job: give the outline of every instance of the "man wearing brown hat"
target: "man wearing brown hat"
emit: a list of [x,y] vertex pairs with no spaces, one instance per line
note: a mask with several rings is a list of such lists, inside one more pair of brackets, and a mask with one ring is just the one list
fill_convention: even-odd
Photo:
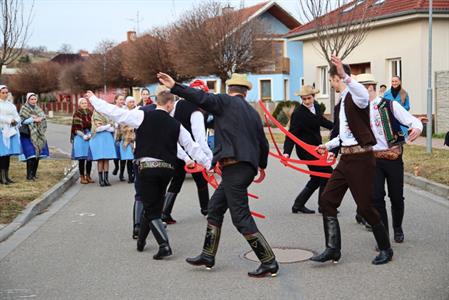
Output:
[[[330,130],[333,128],[333,123],[325,118],[320,111],[320,107],[315,101],[315,94],[319,94],[319,90],[309,85],[305,85],[296,95],[301,97],[302,103],[294,111],[291,117],[289,131],[301,140],[309,144],[319,146],[322,142],[320,128],[324,127]],[[308,200],[315,191],[319,188],[319,198],[327,182],[326,178],[310,175],[310,179],[300,193],[296,198],[292,208],[293,213],[313,214],[315,211],[308,209],[305,205]],[[306,160],[315,160],[316,158],[296,144],[296,152],[299,159]],[[284,156],[289,158],[295,144],[287,135],[284,144]],[[328,166],[308,166],[309,170],[326,173],[332,173],[332,167]]]
[[258,229],[249,209],[248,202],[247,188],[251,184],[259,169],[265,169],[267,165],[269,147],[260,117],[256,110],[249,105],[245,99],[247,91],[251,89],[252,85],[244,74],[234,74],[226,83],[228,87],[228,94],[218,94],[206,93],[201,90],[178,84],[168,75],[163,73],[158,73],[158,77],[161,83],[170,88],[172,93],[198,105],[202,109],[213,114],[215,123],[215,146],[213,164],[219,163],[222,171],[222,180],[209,202],[208,211],[208,222],[203,251],[199,256],[185,260],[190,264],[210,268],[214,266],[224,214],[228,208],[234,225],[245,238],[261,262],[261,266],[256,270],[247,274],[252,277],[276,276],[279,268],[273,252],[270,246]]

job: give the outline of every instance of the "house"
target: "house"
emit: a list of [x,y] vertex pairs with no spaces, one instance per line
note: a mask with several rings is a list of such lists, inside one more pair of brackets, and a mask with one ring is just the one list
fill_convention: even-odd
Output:
[[[258,17],[264,23],[274,35],[272,52],[276,58],[275,62],[271,65],[264,68],[258,72],[249,74],[249,80],[253,85],[253,89],[247,94],[247,101],[257,101],[261,99],[269,101],[281,100],[298,99],[294,94],[301,87],[302,67],[302,43],[295,41],[288,42],[284,35],[300,25],[299,21],[274,1],[269,1],[237,10],[233,13],[239,14],[243,19],[248,21]],[[211,91],[219,92],[223,83],[218,77],[212,74],[195,78],[206,81]],[[156,84],[150,84],[149,89],[154,92]],[[228,7],[227,9],[233,9]]]
[[[365,40],[346,58],[345,62],[350,64],[355,74],[369,72],[374,74],[379,83],[389,86],[391,77],[398,74],[402,79],[403,86],[409,94],[411,102],[411,113],[418,115],[426,114],[427,108],[426,101],[427,97],[428,27],[428,12],[429,0],[365,0],[373,8],[370,12],[375,14],[375,20]],[[449,129],[449,0],[433,0],[433,49],[432,78],[434,90],[434,112],[436,116],[437,131],[442,132]],[[288,42],[296,41],[303,43],[302,53],[304,68],[304,83],[313,84],[322,91],[317,100],[325,103],[329,112],[329,103],[328,64],[320,55],[315,48],[316,38],[314,29],[316,20],[296,28],[287,34]],[[343,14],[353,9],[363,10],[362,5],[356,5],[354,1],[328,14]],[[358,4],[363,4],[364,0],[356,0]],[[442,119],[446,118],[445,124],[441,124]],[[331,17],[326,20],[336,20]]]

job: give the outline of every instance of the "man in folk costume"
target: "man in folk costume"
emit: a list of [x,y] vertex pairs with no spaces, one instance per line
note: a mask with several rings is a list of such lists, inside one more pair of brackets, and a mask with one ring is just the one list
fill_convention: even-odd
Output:
[[[189,132],[194,140],[200,145],[203,152],[212,160],[213,156],[212,152],[209,147],[206,140],[206,133],[204,117],[203,113],[200,111],[197,105],[182,99],[175,102],[175,105],[170,115],[180,122]],[[162,213],[162,220],[168,224],[173,224],[177,222],[171,217],[172,209],[177,195],[180,191],[186,176],[185,165],[194,165],[194,161],[181,149],[182,159],[178,159],[175,169],[175,172],[165,197],[164,207]],[[200,204],[201,213],[205,216],[207,215],[207,211],[209,199],[208,184],[200,172],[196,173],[191,174],[197,186],[197,192]],[[198,88],[198,87],[204,91],[208,91],[207,85],[200,80],[195,80],[190,86]]]
[[404,235],[402,227],[402,222],[404,215],[404,197],[403,193],[404,179],[404,169],[402,157],[402,146],[405,142],[405,138],[402,131],[401,126],[406,126],[408,129],[408,139],[411,143],[421,134],[423,126],[420,120],[409,113],[401,104],[396,101],[391,101],[377,96],[376,89],[377,82],[372,74],[361,74],[357,76],[357,80],[366,87],[370,95],[370,111],[371,127],[378,143],[373,148],[376,159],[376,170],[374,184],[374,205],[379,213],[382,221],[388,231],[388,219],[384,197],[385,197],[385,181],[387,182],[388,194],[391,201],[391,211],[394,236],[394,240],[398,243],[402,243],[404,239]]
[[341,157],[339,162],[327,184],[320,200],[320,204],[323,214],[323,218],[326,248],[324,252],[311,258],[312,261],[321,262],[332,261],[337,262],[341,256],[341,239],[339,223],[337,217],[337,210],[341,203],[348,187],[357,205],[357,213],[364,217],[371,226],[380,252],[371,263],[376,265],[388,263],[392,259],[393,253],[385,226],[381,221],[379,214],[374,207],[372,191],[374,187],[375,168],[375,161],[373,150],[376,140],[370,126],[369,95],[365,88],[355,80],[350,77],[350,66],[344,66],[338,57],[332,56],[333,65],[329,72],[332,86],[340,93],[340,101],[336,108],[339,116],[336,120],[336,125],[339,130],[339,135],[324,145],[317,147],[318,153],[323,154],[330,149],[341,146]]
[[[333,128],[333,123],[325,118],[320,111],[320,107],[315,100],[315,95],[320,91],[309,85],[305,85],[297,95],[301,97],[302,103],[293,112],[290,122],[290,132],[301,140],[309,144],[319,146],[322,142],[320,128],[324,127],[330,130]],[[293,213],[301,212],[307,214],[312,214],[316,212],[304,206],[308,200],[318,188],[320,197],[327,182],[326,178],[310,175],[310,179],[295,200],[292,210]],[[296,152],[299,159],[306,160],[315,160],[316,158],[296,144]],[[286,136],[284,144],[284,156],[289,158],[295,144],[291,139]],[[309,170],[326,173],[332,173],[332,167],[328,166],[308,166]]]
[[4,85],[0,85],[0,183],[6,185],[14,183],[9,177],[10,159],[11,156],[21,154],[21,147],[18,128],[20,123],[20,117],[14,104],[8,101],[8,88]]
[[196,257],[185,259],[190,264],[210,268],[214,266],[220,237],[221,228],[225,212],[229,208],[234,226],[245,238],[261,262],[262,263],[256,270],[247,274],[252,277],[276,276],[279,268],[273,252],[270,246],[258,229],[249,209],[247,189],[257,174],[259,168],[265,169],[267,165],[269,147],[260,117],[256,110],[249,105],[245,99],[247,91],[251,89],[252,85],[244,74],[234,74],[226,83],[228,87],[228,94],[212,94],[176,83],[173,78],[164,73],[158,73],[159,81],[171,90],[171,92],[197,105],[204,110],[213,114],[215,122],[215,146],[213,164],[219,163],[222,171],[222,180],[209,202],[207,218],[208,222],[202,254]]
[[159,251],[152,257],[157,260],[172,255],[172,250],[170,246],[167,233],[161,219],[161,213],[166,189],[173,175],[178,153],[178,143],[196,160],[207,167],[211,164],[210,160],[202,151],[199,145],[193,141],[188,131],[176,120],[169,115],[174,105],[174,96],[167,91],[161,92],[157,98],[157,107],[154,111],[126,110],[110,104],[97,98],[90,90],[87,95],[95,109],[110,117],[116,122],[136,128],[136,142],[135,157],[139,162],[139,178],[141,185],[141,194],[144,207],[137,243],[137,250],[143,252],[150,229],[159,245]]

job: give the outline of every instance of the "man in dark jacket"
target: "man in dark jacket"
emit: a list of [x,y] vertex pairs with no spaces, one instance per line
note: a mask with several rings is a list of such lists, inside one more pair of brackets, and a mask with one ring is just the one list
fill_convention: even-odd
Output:
[[[302,87],[301,91],[297,95],[301,97],[303,103],[294,110],[291,118],[289,131],[301,140],[309,144],[319,146],[322,142],[320,128],[324,127],[330,130],[333,128],[333,123],[325,118],[320,111],[320,107],[315,101],[315,94],[319,93],[319,89],[315,89],[311,86],[307,85]],[[304,188],[297,197],[292,208],[293,213],[301,212],[307,214],[313,214],[315,211],[308,209],[305,204],[318,187],[319,189],[319,198],[327,182],[327,178],[310,175],[310,179]],[[316,160],[316,158],[296,144],[296,152],[299,159],[306,160]],[[287,135],[284,144],[284,156],[289,158],[295,144]],[[332,173],[332,167],[328,166],[308,166],[309,170],[326,173]]]
[[260,268],[247,274],[253,277],[276,276],[279,268],[272,250],[270,246],[258,229],[249,209],[247,189],[254,179],[259,168],[264,169],[267,165],[269,146],[265,136],[260,116],[245,100],[247,92],[252,86],[244,74],[234,74],[226,83],[228,87],[228,94],[213,94],[178,84],[169,75],[162,73],[158,73],[158,77],[161,83],[170,88],[172,93],[196,104],[201,108],[213,114],[215,122],[215,146],[213,164],[219,163],[222,170],[222,181],[210,200],[208,208],[208,222],[203,251],[199,256],[186,259],[189,264],[211,268],[215,262],[215,256],[218,246],[221,228],[225,212],[229,208],[233,223],[238,230],[246,239],[261,262]]

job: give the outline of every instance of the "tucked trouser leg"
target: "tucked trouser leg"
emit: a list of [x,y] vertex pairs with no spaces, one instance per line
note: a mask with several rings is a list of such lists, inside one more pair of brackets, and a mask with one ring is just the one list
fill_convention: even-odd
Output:
[[192,174],[192,175],[197,187],[197,192],[200,205],[201,212],[205,217],[207,214],[208,205],[209,199],[209,195],[208,184],[206,180],[204,178],[201,172]]
[[374,206],[378,212],[388,234],[388,218],[386,209],[385,196],[385,181],[386,177],[383,160],[379,159],[376,159],[376,169],[374,183],[374,188],[373,192],[374,196]]
[[404,198],[403,194],[404,178],[404,170],[402,158],[401,156],[399,159],[392,161],[388,161],[389,168],[388,169],[387,185],[388,189],[388,194],[391,201],[391,210],[392,220],[394,235],[394,240],[399,243],[402,243],[404,239],[404,234],[402,228],[402,223],[404,215]]
[[143,212],[143,204],[141,200],[140,189],[139,168],[137,164],[138,163],[133,163],[133,170],[135,175],[135,179],[134,184],[135,192],[133,210],[133,238],[136,239],[139,233],[140,226],[142,214]]

